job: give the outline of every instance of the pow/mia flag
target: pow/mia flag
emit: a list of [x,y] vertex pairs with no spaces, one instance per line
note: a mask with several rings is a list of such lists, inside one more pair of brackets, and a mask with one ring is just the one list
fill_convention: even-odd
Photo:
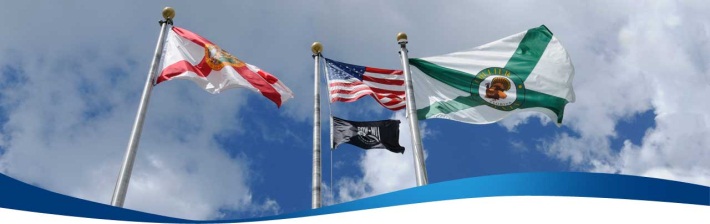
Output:
[[397,153],[403,153],[405,148],[399,145],[399,120],[391,120],[373,121],[359,122],[346,120],[332,116],[332,145],[334,150],[339,145],[345,143],[357,146],[364,149],[385,149]]

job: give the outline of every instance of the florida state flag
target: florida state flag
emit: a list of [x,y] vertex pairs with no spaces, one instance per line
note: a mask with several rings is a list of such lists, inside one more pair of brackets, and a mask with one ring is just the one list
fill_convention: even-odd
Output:
[[206,39],[188,30],[173,26],[168,35],[165,45],[161,74],[157,77],[156,84],[173,79],[186,79],[191,80],[208,92],[215,94],[227,89],[240,87],[247,88],[260,93],[275,103],[279,107],[287,100],[294,97],[292,91],[274,76],[253,65],[248,64],[240,60]]

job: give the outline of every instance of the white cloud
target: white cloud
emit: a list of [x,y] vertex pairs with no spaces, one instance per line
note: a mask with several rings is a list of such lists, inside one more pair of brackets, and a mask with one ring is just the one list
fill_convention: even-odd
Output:
[[[575,168],[599,172],[614,172],[663,178],[709,185],[710,159],[708,123],[710,125],[710,103],[706,98],[710,93],[710,74],[707,66],[710,62],[707,56],[710,51],[709,36],[707,30],[709,18],[702,10],[707,9],[708,5],[684,4],[668,1],[662,1],[638,6],[620,28],[612,33],[617,35],[619,48],[611,57],[598,53],[594,55],[581,55],[582,62],[578,59],[577,64],[590,64],[578,70],[575,86],[579,97],[577,102],[568,106],[566,121],[582,137],[573,137],[563,134],[541,147],[552,156],[568,162]],[[612,149],[609,142],[617,136],[615,126],[623,119],[652,109],[656,114],[654,127],[648,129],[640,144],[636,145],[627,140],[621,149]]]
[[506,128],[510,132],[517,132],[516,127],[526,124],[530,121],[530,118],[538,118],[540,122],[544,125],[546,125],[551,122],[551,119],[547,116],[538,112],[524,111],[523,112],[515,113],[509,115],[509,116],[498,122],[498,124]]
[[553,142],[543,142],[538,148],[542,149],[544,153],[551,157],[556,158],[560,160],[569,162],[570,166],[576,169],[588,169],[597,167],[609,163],[609,160],[613,159],[609,149],[610,141],[606,138],[600,138],[584,137],[580,138],[570,136],[565,133],[558,135]]

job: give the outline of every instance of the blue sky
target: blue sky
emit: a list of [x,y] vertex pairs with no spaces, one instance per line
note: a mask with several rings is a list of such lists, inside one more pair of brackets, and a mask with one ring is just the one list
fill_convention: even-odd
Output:
[[[551,1],[386,1],[212,1],[207,3],[182,1],[133,1],[99,2],[71,1],[5,1],[0,9],[0,173],[58,193],[109,204],[159,30],[160,11],[167,5],[176,8],[175,24],[205,37],[241,59],[275,75],[294,91],[295,97],[279,108],[259,94],[239,88],[213,96],[185,79],[161,83],[153,91],[125,206],[131,209],[190,219],[233,219],[286,213],[310,209],[312,147],[313,63],[309,46],[315,41],[323,42],[325,56],[339,61],[366,66],[399,69],[398,47],[395,37],[398,32],[408,32],[410,57],[427,57],[465,50],[544,24],[553,32],[570,54],[576,70],[574,86],[578,101],[567,105],[562,128],[538,113],[517,113],[496,124],[473,125],[438,119],[421,121],[429,183],[493,174],[544,171],[574,171],[615,173],[654,177],[710,185],[709,115],[710,65],[710,4],[702,1],[607,1],[585,2]],[[415,186],[409,131],[402,122],[400,143],[408,149],[402,155],[383,150],[363,150],[346,144],[333,152],[332,189],[327,127],[322,129],[324,204],[338,203]],[[334,115],[353,120],[404,119],[403,111],[393,114],[368,97],[354,103],[336,103],[332,105]],[[322,88],[323,122],[327,125],[328,105]]]

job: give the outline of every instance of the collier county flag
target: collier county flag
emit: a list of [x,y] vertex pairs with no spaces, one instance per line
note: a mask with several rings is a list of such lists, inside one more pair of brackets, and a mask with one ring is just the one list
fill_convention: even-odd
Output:
[[172,79],[184,79],[191,80],[208,92],[215,94],[227,89],[240,87],[247,88],[260,93],[275,103],[279,107],[287,100],[294,97],[292,91],[274,76],[253,65],[245,63],[214,44],[208,40],[188,30],[177,27],[173,27],[168,33],[165,45],[162,66],[162,71],[156,80],[156,84]]
[[433,57],[409,59],[416,102],[417,115],[419,119],[442,118],[476,124],[484,124],[498,121],[515,111],[537,111],[543,113],[561,125],[565,105],[576,100],[572,85],[574,69],[567,52],[549,30],[544,25],[475,48],[471,50]]

